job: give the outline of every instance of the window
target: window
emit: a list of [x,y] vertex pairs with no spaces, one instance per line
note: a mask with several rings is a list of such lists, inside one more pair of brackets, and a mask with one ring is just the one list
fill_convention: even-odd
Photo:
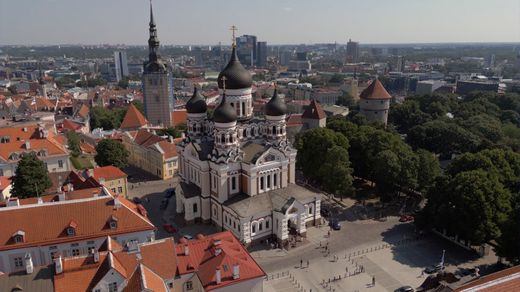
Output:
[[186,288],[187,290],[191,290],[193,289],[193,285],[192,281],[188,281],[187,283],[186,281]]
[[50,257],[51,260],[55,258],[58,252],[54,251],[49,253]]
[[270,188],[271,186],[271,177],[269,174],[267,177],[267,188]]
[[269,223],[270,223],[267,219],[265,222],[266,227],[265,225],[266,229],[269,229]]
[[252,226],[252,233],[255,233],[256,231],[256,226],[254,223]]
[[309,215],[313,214],[313,210],[312,206],[309,206]]
[[62,160],[58,160],[58,166],[59,168],[63,168],[63,161]]
[[236,189],[236,177],[232,177],[231,180],[232,185],[231,189],[234,190]]
[[80,250],[76,248],[77,249],[73,249],[71,250],[72,256],[79,256],[80,254]]
[[196,203],[194,203],[193,206],[193,212],[196,213],[198,212],[198,208],[196,207],[198,207]]
[[277,185],[277,173],[274,173],[273,176],[273,187],[276,187]]
[[109,292],[116,292],[118,291],[117,282],[112,282],[111,284],[110,282],[108,286]]
[[67,230],[67,235],[70,236],[71,236],[75,235],[75,229],[72,227],[68,227]]
[[117,221],[112,220],[109,224],[111,229],[116,229],[117,227]]
[[263,222],[260,222],[259,225],[259,231],[262,231],[263,227]]
[[122,187],[118,187],[118,192],[120,195],[123,191],[123,188]]
[[264,177],[261,177],[260,180],[260,190],[263,190],[264,188]]
[[215,208],[213,208],[213,215],[218,219],[217,209]]
[[22,243],[24,242],[23,237],[22,235],[15,235],[14,238],[15,243]]
[[90,246],[86,248],[88,249],[87,250],[88,254],[92,254],[95,250],[95,246]]
[[234,221],[233,224],[233,228],[236,229],[236,221]]
[[116,188],[111,188],[111,191],[115,193],[116,193]]
[[94,292],[101,292],[101,289],[95,289]]
[[14,260],[15,267],[23,267],[24,265],[23,266],[23,261],[22,257],[15,257]]

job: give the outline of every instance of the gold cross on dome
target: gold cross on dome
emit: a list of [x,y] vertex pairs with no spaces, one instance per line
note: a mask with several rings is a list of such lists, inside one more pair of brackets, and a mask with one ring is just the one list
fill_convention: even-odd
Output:
[[235,34],[237,30],[238,32],[238,28],[234,25],[232,25],[230,29],[232,32],[232,45],[235,46],[236,46],[236,36]]

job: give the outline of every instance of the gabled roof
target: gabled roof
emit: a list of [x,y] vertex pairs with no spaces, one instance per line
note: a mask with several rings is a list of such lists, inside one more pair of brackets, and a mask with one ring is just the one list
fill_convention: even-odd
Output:
[[72,121],[68,119],[65,119],[62,124],[62,128],[64,129],[76,131],[81,129],[84,126],[76,122]]
[[[177,244],[176,248],[178,263],[178,272],[180,275],[192,273],[196,273],[201,281],[205,291],[208,291],[244,281],[265,276],[265,273],[245,249],[235,236],[229,230],[199,239]],[[240,276],[237,280],[233,279],[233,266],[239,264]],[[221,284],[216,284],[215,273],[218,268],[221,272]],[[184,245],[188,245],[189,251],[188,255],[184,254]],[[216,242],[219,242],[218,247],[221,252],[217,256],[216,252]]]
[[[136,205],[119,196],[121,207],[115,208],[114,199],[111,195],[93,197],[75,200],[0,208],[0,222],[11,222],[11,224],[0,224],[0,250],[9,250],[42,245],[46,245],[83,240],[141,231],[154,230],[154,226],[146,217],[139,213]],[[25,231],[25,241],[21,243],[15,243],[11,235],[19,230]],[[66,229],[73,220],[77,226],[74,236],[67,236]],[[111,229],[108,224],[109,220],[112,216],[119,218],[116,229]],[[37,220],[33,218],[44,218],[47,220]]]
[[77,110],[76,116],[78,116],[85,119],[86,118],[88,117],[90,110],[88,106],[84,104],[83,103],[78,111]]
[[118,168],[114,166],[110,165],[111,166],[98,167],[93,169],[93,177],[98,181],[100,181],[100,179],[110,180],[120,178],[126,178],[127,176],[128,175]]
[[171,143],[165,140],[158,142],[159,147],[163,150],[164,154],[164,158],[166,159],[177,156],[176,147],[174,143]]
[[124,118],[120,126],[121,129],[135,129],[140,128],[145,126],[149,123],[148,122],[144,116],[137,108],[134,104],[130,103]]
[[364,89],[360,95],[361,100],[362,99],[383,100],[390,99],[392,98],[390,94],[387,91],[379,80],[380,79],[375,79],[365,90]]
[[325,113],[318,102],[317,101],[313,99],[302,115],[301,117],[305,119],[315,119],[319,120],[327,118]]

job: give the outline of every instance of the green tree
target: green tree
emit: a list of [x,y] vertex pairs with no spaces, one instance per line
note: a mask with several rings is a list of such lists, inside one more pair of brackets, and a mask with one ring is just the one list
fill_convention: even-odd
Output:
[[509,215],[507,220],[503,223],[500,229],[502,234],[497,238],[497,246],[495,250],[498,256],[506,258],[508,261],[514,265],[520,264],[520,208],[519,195],[518,193],[514,209]]
[[351,107],[355,105],[356,104],[356,100],[347,92],[345,92],[340,96],[338,97],[336,101],[336,105]]
[[176,138],[180,137],[180,133],[175,128],[171,127],[163,129],[161,129],[157,130],[157,134],[161,136],[171,136]]
[[423,149],[420,149],[416,151],[418,161],[417,170],[417,180],[418,190],[423,191],[428,191],[433,184],[437,177],[441,176],[441,170],[440,165],[438,160],[433,153]]
[[323,182],[323,185],[326,191],[336,195],[340,195],[342,200],[344,195],[350,195],[352,192],[352,170],[349,166],[350,164],[348,152],[345,148],[338,146],[333,146],[325,155],[319,170],[319,174]]
[[73,157],[77,157],[81,154],[80,141],[79,136],[76,132],[72,131],[68,131],[66,135],[68,144],[68,148],[71,153]]
[[129,80],[127,77],[125,77],[118,82],[118,86],[121,88],[126,89],[128,88]]
[[134,100],[131,102],[143,115],[145,114],[144,109],[144,105],[142,101],[138,100]]
[[47,169],[43,161],[39,160],[34,152],[23,154],[18,163],[15,174],[12,178],[13,186],[11,193],[14,197],[23,198],[35,197],[43,194],[47,188],[51,187],[52,183],[48,175]]
[[96,163],[101,166],[113,165],[119,168],[124,168],[127,164],[127,158],[129,154],[122,143],[118,141],[110,139],[104,139],[97,144],[96,149],[97,155],[96,153],[95,159]]
[[423,124],[431,119],[430,115],[421,111],[419,102],[415,100],[406,101],[401,104],[392,104],[389,114],[389,122],[395,125],[398,131],[402,133],[407,133],[409,129],[415,126]]
[[297,164],[303,171],[306,176],[312,179],[314,179],[321,183],[322,181],[322,177],[319,170],[323,162],[323,156],[331,149],[335,146],[339,146],[347,150],[349,146],[348,140],[341,134],[325,128],[316,128],[297,134],[295,146],[298,150],[297,159]]
[[447,183],[440,182],[441,186],[434,187],[435,193],[430,195],[425,211],[434,226],[440,230],[445,230],[451,235],[457,235],[462,239],[470,240],[472,243],[477,244],[483,243],[501,236],[500,226],[506,222],[507,217],[511,210],[511,194],[500,182],[496,176],[490,175],[483,170],[473,170],[459,173]]

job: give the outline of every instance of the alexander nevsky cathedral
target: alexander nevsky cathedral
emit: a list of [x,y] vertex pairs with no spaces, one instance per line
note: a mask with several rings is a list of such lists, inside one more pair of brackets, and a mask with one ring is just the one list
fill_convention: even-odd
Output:
[[307,226],[320,224],[320,195],[295,184],[295,167],[297,151],[291,146],[286,137],[286,105],[283,99],[278,96],[276,90],[265,108],[265,118],[253,117],[252,78],[250,74],[242,65],[237,57],[236,46],[233,41],[232,53],[229,62],[218,77],[220,100],[213,113],[212,119],[208,117],[207,105],[203,96],[196,89],[186,105],[188,116],[186,137],[177,147],[179,159],[179,173],[181,180],[176,192],[176,212],[183,215],[186,222],[200,221],[213,224],[224,230],[231,230],[245,245],[263,239],[275,240],[285,245],[291,233],[305,236]]

